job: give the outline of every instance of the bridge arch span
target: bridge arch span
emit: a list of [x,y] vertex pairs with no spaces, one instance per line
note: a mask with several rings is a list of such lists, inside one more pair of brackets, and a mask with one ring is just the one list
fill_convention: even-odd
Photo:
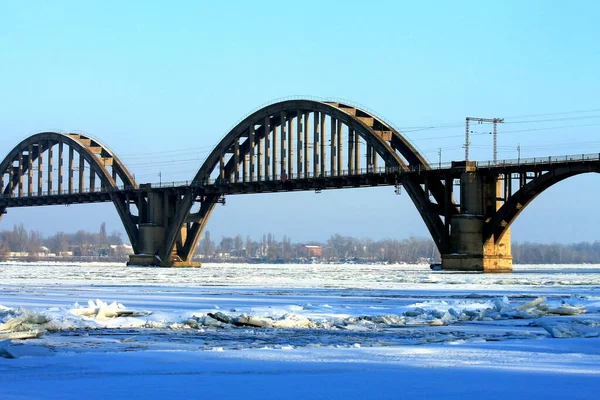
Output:
[[[138,234],[134,216],[130,213],[127,201],[117,190],[124,187],[137,190],[138,186],[133,177],[115,153],[99,141],[87,135],[76,133],[40,132],[23,140],[13,148],[0,164],[0,195],[7,197],[41,197],[62,194],[75,196],[100,190],[108,193],[115,206],[135,251]],[[0,217],[7,211],[0,208]]]
[[543,192],[552,186],[569,178],[586,173],[600,173],[600,168],[594,163],[574,163],[573,165],[569,165],[554,169],[544,173],[524,185],[518,190],[499,208],[490,222],[484,234],[485,239],[494,238],[499,242],[512,224],[526,207],[533,202],[533,200]]
[[[382,166],[399,172],[398,184],[402,184],[416,206],[441,252],[448,250],[449,240],[446,224],[457,210],[442,180],[433,179],[426,182],[416,175],[402,175],[402,171],[431,169],[426,160],[402,134],[384,121],[366,111],[352,105],[338,102],[303,100],[287,100],[266,106],[248,116],[227,133],[208,156],[194,177],[191,191],[182,198],[181,207],[165,237],[166,244],[159,258],[164,259],[175,253],[182,259],[190,259],[216,203],[216,197],[205,196],[198,212],[189,213],[199,193],[193,189],[215,182],[220,184],[237,183],[255,184],[262,181],[281,181],[297,179],[316,179],[349,175],[363,171],[368,173],[378,170],[381,161]],[[446,222],[440,217],[444,203],[450,203],[445,209]],[[181,227],[188,223],[187,232],[182,239]]]

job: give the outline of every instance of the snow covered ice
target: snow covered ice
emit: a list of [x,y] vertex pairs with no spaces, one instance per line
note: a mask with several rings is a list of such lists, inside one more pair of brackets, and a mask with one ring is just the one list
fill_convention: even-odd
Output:
[[[81,388],[115,375],[120,386],[87,392],[85,398],[104,398],[109,395],[160,398],[171,392],[194,398],[199,394],[191,389],[202,383],[202,396],[217,395],[226,398],[351,398],[438,397],[470,396],[485,387],[485,398],[527,397],[564,398],[592,398],[600,387],[600,265],[516,266],[514,274],[499,275],[432,273],[427,266],[401,265],[271,265],[209,264],[200,269],[128,268],[118,264],[38,264],[0,263],[0,385],[4,398],[81,398]],[[273,388],[266,394],[260,385]],[[46,382],[56,383],[50,391]]]

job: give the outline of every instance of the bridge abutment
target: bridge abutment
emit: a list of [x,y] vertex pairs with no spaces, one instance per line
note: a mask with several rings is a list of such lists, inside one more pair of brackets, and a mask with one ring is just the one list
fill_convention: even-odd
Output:
[[485,224],[489,222],[494,214],[502,204],[500,196],[502,192],[502,183],[497,175],[484,175],[476,173],[474,163],[466,163],[460,181],[460,214],[453,216],[450,222],[450,251],[446,254],[442,254],[442,266],[444,270],[497,273],[512,272],[511,239],[510,230],[508,227],[501,238],[486,237]]

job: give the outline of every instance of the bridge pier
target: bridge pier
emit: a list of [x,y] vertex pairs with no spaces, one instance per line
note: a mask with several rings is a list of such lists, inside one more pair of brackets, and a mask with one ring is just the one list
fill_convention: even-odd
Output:
[[[201,263],[188,260],[183,260],[177,253],[177,246],[174,246],[168,257],[164,260],[159,256],[166,245],[166,235],[169,221],[172,220],[177,210],[177,205],[178,195],[168,193],[149,191],[146,199],[140,198],[138,202],[140,205],[140,221],[138,231],[139,241],[139,251],[135,254],[129,256],[129,261],[126,265],[145,266],[176,267],[200,267]],[[180,245],[186,242],[187,230],[185,226],[182,225],[177,241]]]
[[466,163],[460,179],[460,213],[452,217],[450,224],[450,251],[442,255],[442,266],[443,270],[501,273],[512,271],[511,238],[509,227],[500,239],[488,235],[485,228],[502,204],[502,183],[497,174],[485,175],[476,172],[475,163]]

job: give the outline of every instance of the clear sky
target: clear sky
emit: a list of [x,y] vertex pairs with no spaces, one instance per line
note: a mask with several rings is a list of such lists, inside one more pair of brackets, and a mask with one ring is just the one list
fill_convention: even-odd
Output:
[[[375,110],[401,128],[432,162],[437,161],[440,147],[443,161],[464,159],[463,136],[465,116],[504,117],[506,122],[499,130],[500,158],[516,158],[519,143],[522,157],[600,152],[600,23],[600,3],[593,1],[450,1],[344,1],[285,2],[267,1],[25,1],[0,3],[0,159],[27,135],[44,130],[83,131],[100,139],[118,153],[140,182],[156,182],[160,171],[163,181],[191,179],[208,152],[237,121],[253,109],[276,98],[294,95],[346,98]],[[428,236],[427,230],[407,195],[395,196],[392,187],[324,192],[229,197],[226,206],[217,208],[208,227],[215,237],[238,232],[255,236],[264,232],[290,235],[293,240],[325,239],[332,233],[375,237]],[[513,239],[548,242],[561,241],[600,240],[598,197],[600,193],[600,178],[597,174],[569,179],[539,196],[514,224]],[[58,230],[97,229],[104,220],[111,229],[122,229],[112,204],[82,206],[11,209],[0,224],[5,230],[20,222],[48,234]],[[473,137],[473,159],[491,160],[491,137],[483,131]]]

